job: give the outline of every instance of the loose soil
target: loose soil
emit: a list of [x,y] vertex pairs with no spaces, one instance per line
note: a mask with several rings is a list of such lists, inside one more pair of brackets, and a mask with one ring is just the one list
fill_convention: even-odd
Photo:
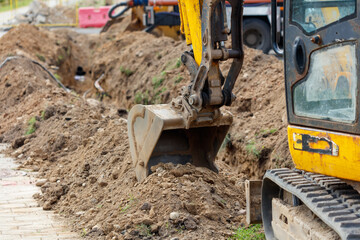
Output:
[[[207,169],[186,165],[161,164],[153,167],[153,173],[145,181],[137,183],[133,169],[127,136],[127,112],[135,103],[152,104],[169,102],[191,78],[179,60],[181,53],[188,49],[185,43],[165,37],[157,38],[150,34],[111,27],[108,32],[95,36],[80,36],[73,32],[63,30],[54,32],[28,25],[21,25],[0,38],[1,62],[9,56],[22,56],[6,63],[0,70],[0,141],[12,144],[11,155],[18,158],[22,168],[40,172],[38,177],[48,179],[41,188],[43,193],[35,196],[46,211],[51,209],[68,218],[73,224],[74,230],[87,239],[170,239],[174,237],[181,239],[227,239],[233,234],[234,229],[245,223],[245,212],[244,179],[260,179],[266,169],[292,165],[286,143],[286,118],[282,62],[275,57],[266,55],[259,51],[246,48],[244,66],[234,89],[237,99],[232,106],[225,108],[234,114],[234,122],[216,161],[220,170],[219,175]],[[69,93],[58,87],[51,77],[36,64],[34,60],[50,70],[68,87],[73,90]],[[86,73],[84,83],[74,79],[77,66],[82,66]],[[231,63],[224,63],[221,68],[226,72]],[[103,90],[93,87],[96,79]]]

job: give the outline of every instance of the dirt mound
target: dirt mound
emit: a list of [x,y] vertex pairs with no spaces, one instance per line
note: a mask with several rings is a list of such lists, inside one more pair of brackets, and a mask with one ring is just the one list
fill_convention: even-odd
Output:
[[234,114],[234,122],[227,137],[227,148],[217,157],[234,168],[246,178],[261,179],[267,169],[292,166],[291,156],[288,149],[287,138],[287,123],[283,68],[283,62],[274,56],[264,54],[257,50],[246,48],[245,53],[244,65],[241,73],[235,85],[234,93],[238,98],[228,110]]
[[56,86],[55,82],[47,72],[43,70],[40,66],[32,62],[31,60],[24,57],[17,58],[11,58],[6,62],[4,62],[0,69],[0,114],[1,118],[0,133],[0,140],[7,142],[11,142],[25,134],[29,115],[38,114],[41,108],[49,102],[65,94],[64,90]]
[[74,89],[79,92],[82,92],[90,88],[92,84],[90,77],[85,78],[85,82],[79,82],[74,79],[77,69],[80,65],[88,74],[89,68],[89,59],[90,51],[83,51],[92,45],[92,36],[82,36],[68,30],[50,31],[33,26],[24,24],[12,29],[0,39],[0,60],[10,56],[24,56],[39,62],[49,69],[67,86]]
[[[229,237],[233,229],[243,221],[244,215],[243,184],[225,168],[223,173],[218,175],[209,170],[188,165],[184,166],[160,165],[152,169],[155,173],[142,183],[136,181],[128,148],[126,120],[120,117],[117,110],[92,99],[84,100],[76,96],[60,91],[59,96],[47,102],[39,100],[41,94],[58,90],[51,87],[43,92],[40,88],[26,99],[29,103],[40,101],[39,106],[29,107],[32,111],[24,114],[26,119],[34,119],[33,123],[21,124],[22,130],[17,132],[25,133],[26,127],[35,127],[34,131],[16,138],[12,145],[15,150],[12,154],[22,162],[22,168],[33,169],[39,171],[39,177],[49,179],[42,187],[43,194],[37,196],[44,209],[53,209],[76,222],[75,229],[90,239],[100,238],[104,236],[131,239],[138,239],[152,236],[155,239],[176,236],[189,239],[217,239]],[[22,71],[17,71],[17,81],[23,81]],[[17,106],[19,112],[23,111],[23,106]],[[40,77],[35,81],[44,81],[45,79]],[[26,70],[32,72],[31,67]],[[13,71],[8,74],[14,76]],[[8,70],[2,67],[1,71]]]
[[[244,222],[244,197],[243,180],[250,178],[260,178],[266,168],[278,167],[290,164],[286,142],[286,118],[282,62],[273,56],[263,55],[260,51],[246,49],[245,64],[233,91],[239,97],[229,109],[234,115],[234,123],[226,140],[226,147],[222,148],[216,161],[221,173],[216,174],[207,169],[190,166],[159,165],[152,169],[154,173],[143,182],[137,183],[133,169],[127,137],[126,112],[118,108],[128,109],[136,103],[148,104],[169,102],[189,80],[189,75],[179,59],[181,52],[188,49],[185,44],[165,37],[158,38],[143,32],[117,32],[113,29],[94,40],[86,40],[69,31],[51,32],[23,24],[0,39],[1,58],[18,55],[29,57],[9,62],[0,69],[0,116],[3,120],[0,129],[0,141],[12,143],[13,149],[12,155],[18,158],[24,168],[39,171],[39,176],[48,180],[42,187],[42,194],[36,196],[44,209],[52,209],[72,220],[75,230],[88,239],[167,239],[173,237],[184,239],[225,239],[231,236],[234,229]],[[75,93],[68,93],[56,86],[47,73],[29,59],[35,60],[62,76],[62,81],[72,88],[81,91],[74,79],[75,66],[85,66],[90,86],[103,75],[100,85],[111,97],[105,97],[103,102],[96,101],[96,91],[92,90],[84,97]],[[229,68],[230,62],[222,65],[225,73]],[[59,54],[65,58],[58,64]],[[44,56],[43,62],[38,55]],[[65,77],[67,72],[72,77]]]
[[92,58],[94,59],[91,70],[92,74],[94,80],[98,79],[103,73],[105,77],[101,84],[104,89],[111,97],[104,100],[107,102],[115,103],[119,108],[129,109],[136,103],[151,104],[163,102],[167,102],[174,96],[178,94],[177,90],[186,82],[188,73],[184,73],[185,79],[182,72],[186,71],[180,61],[180,55],[186,48],[186,44],[166,37],[157,38],[149,33],[141,32],[126,32],[117,34],[110,30],[100,36],[101,41]]

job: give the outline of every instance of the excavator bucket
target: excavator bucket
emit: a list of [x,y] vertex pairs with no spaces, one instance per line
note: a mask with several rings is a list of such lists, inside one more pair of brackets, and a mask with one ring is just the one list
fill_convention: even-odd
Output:
[[137,105],[132,108],[128,117],[128,133],[130,142],[130,149],[135,169],[137,180],[141,181],[152,173],[151,167],[161,163],[185,164],[190,163],[196,166],[202,167],[206,167],[218,173],[214,160],[232,122],[232,116],[230,113],[223,111],[220,117],[211,123],[207,122],[194,122],[187,129],[182,115],[172,109],[170,105],[164,104],[159,105]]

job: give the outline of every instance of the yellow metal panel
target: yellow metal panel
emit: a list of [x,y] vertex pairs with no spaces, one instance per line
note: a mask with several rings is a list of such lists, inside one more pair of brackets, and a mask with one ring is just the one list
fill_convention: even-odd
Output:
[[192,44],[190,32],[189,22],[188,21],[186,9],[185,0],[179,0],[179,3],[178,3],[180,15],[181,21],[181,32],[185,35],[186,41],[186,42],[188,45]]
[[[288,126],[288,137],[290,152],[296,168],[312,172],[336,177],[356,181],[360,181],[360,136],[313,129],[304,128],[292,126]],[[333,150],[332,153],[323,154],[315,152],[310,152],[313,150],[305,149],[304,142],[305,137],[303,136],[310,137],[313,139],[325,139],[332,143]],[[308,146],[313,149],[328,151],[330,146],[326,141],[322,141],[309,141]]]
[[198,0],[179,0],[179,4],[181,11],[182,30],[184,31],[186,38],[188,44],[192,44],[195,58],[195,60],[199,66],[202,58],[202,44],[201,21],[201,11],[202,3]]

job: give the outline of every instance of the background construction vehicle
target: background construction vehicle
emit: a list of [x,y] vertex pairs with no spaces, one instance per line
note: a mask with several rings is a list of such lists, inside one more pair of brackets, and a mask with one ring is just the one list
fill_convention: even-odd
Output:
[[[156,27],[162,31],[165,35],[177,39],[179,32],[177,26],[180,26],[180,19],[179,12],[177,8],[178,1],[174,0],[140,0],[136,1],[129,1],[119,3],[113,6],[109,12],[109,17],[113,20],[110,20],[109,24],[117,21],[117,19],[130,9],[132,9],[133,18],[139,20],[145,28],[145,31],[150,32]],[[271,49],[271,35],[270,31],[271,19],[271,7],[270,0],[244,0],[243,19],[243,34],[244,44],[249,47],[261,50],[265,53],[268,53]],[[277,33],[281,38],[283,34],[281,20],[282,22],[282,11],[279,11],[277,17],[278,26],[277,27]],[[227,3],[226,8],[228,21],[230,28],[231,5]],[[114,15],[114,11],[118,8],[122,8],[123,9]],[[283,1],[277,1],[281,4]]]
[[127,11],[131,9],[131,13],[133,21],[137,21],[140,28],[144,28],[144,32],[150,32],[154,33],[158,35],[164,35],[170,37],[174,39],[179,39],[180,33],[179,27],[180,25],[180,19],[177,1],[173,0],[161,0],[157,1],[153,0],[128,0],[130,1],[122,2],[116,4],[110,9],[108,14],[111,20],[104,26],[102,32],[106,31],[112,25],[116,23],[121,22],[122,18],[121,18]]
[[[271,42],[271,0],[244,0],[243,19],[243,40],[245,45],[249,47],[261,50],[265,53],[267,53],[272,49]],[[283,31],[281,22],[283,21],[282,12],[282,0],[280,1],[278,0],[280,11],[277,12],[277,34],[280,40],[283,35]],[[228,18],[230,18],[231,11],[231,7],[227,7],[228,14]]]

